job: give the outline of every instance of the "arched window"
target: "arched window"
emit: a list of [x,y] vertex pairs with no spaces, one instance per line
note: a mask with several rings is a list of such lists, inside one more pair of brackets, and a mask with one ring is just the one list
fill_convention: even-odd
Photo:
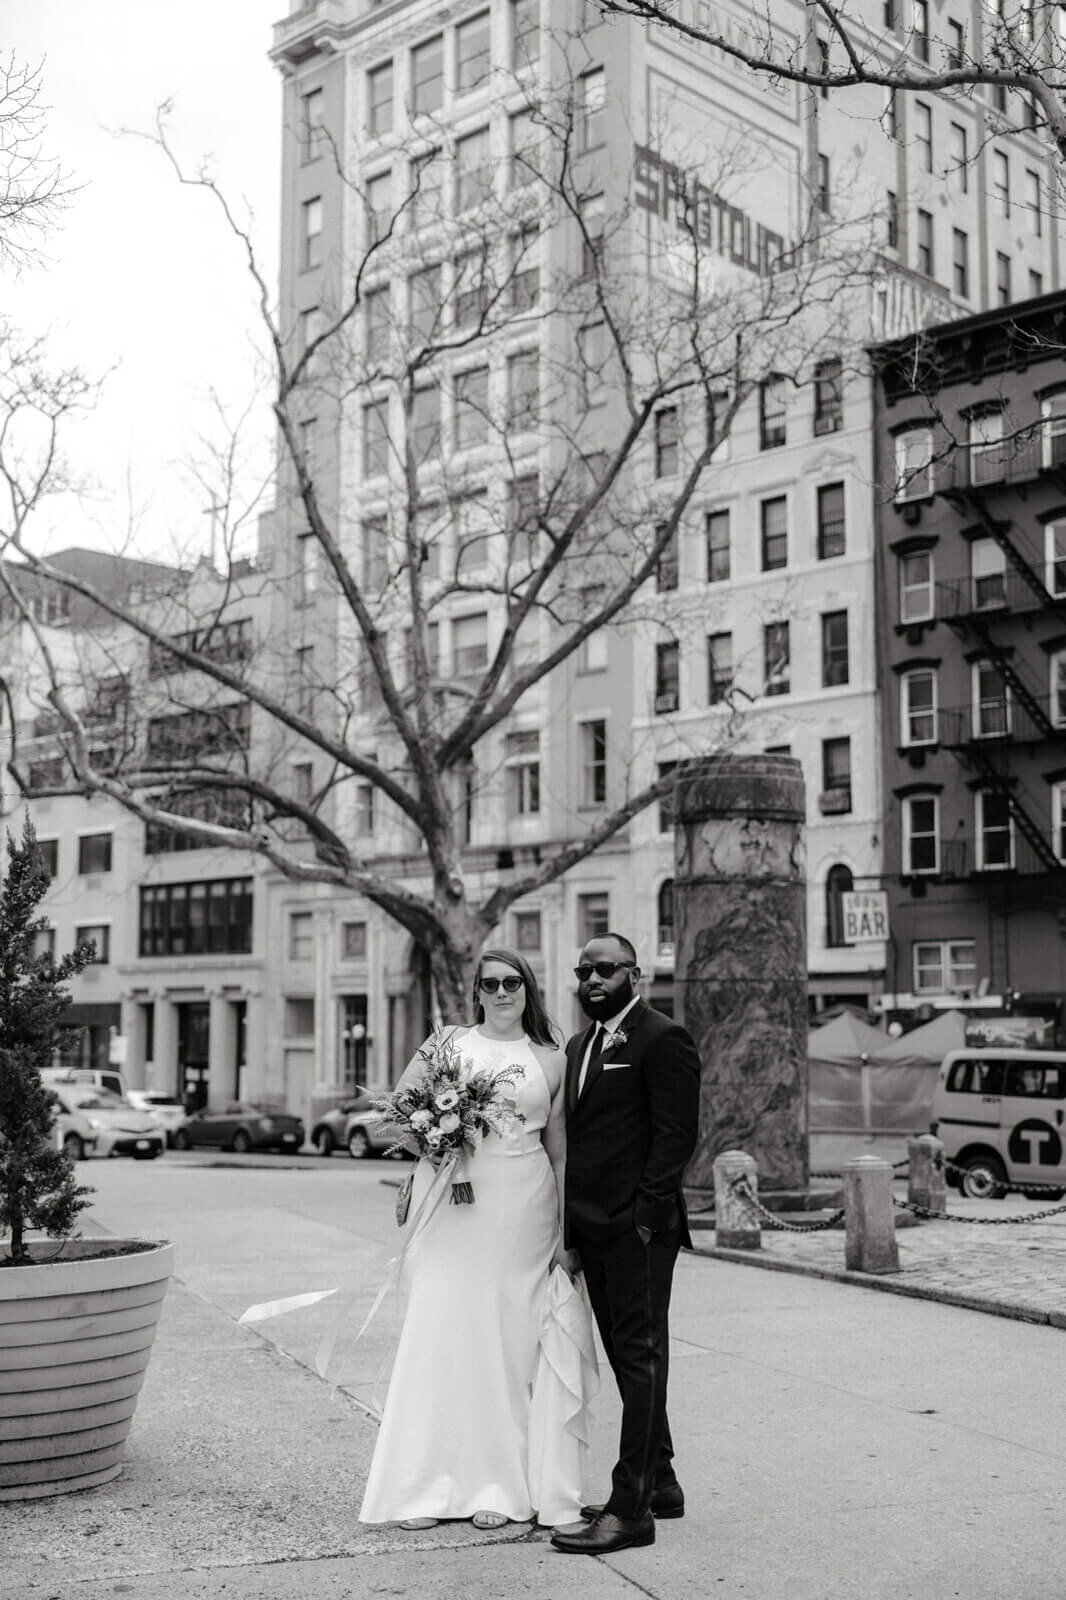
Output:
[[660,956],[672,956],[674,952],[674,936],[673,879],[667,879],[661,885],[658,893],[657,938],[657,951]]
[[841,897],[843,893],[853,891],[853,874],[846,865],[836,864],[830,868],[826,878],[826,903],[827,947],[839,947],[845,945],[842,901]]

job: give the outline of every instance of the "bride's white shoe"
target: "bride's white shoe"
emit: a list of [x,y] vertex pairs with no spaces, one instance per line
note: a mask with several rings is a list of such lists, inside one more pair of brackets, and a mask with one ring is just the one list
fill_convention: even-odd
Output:
[[438,1525],[439,1519],[430,1517],[403,1519],[398,1526],[407,1531],[417,1531],[430,1529]]
[[483,1530],[489,1530],[501,1528],[507,1524],[509,1520],[505,1515],[489,1511],[479,1511],[472,1514],[471,1521],[476,1528]]

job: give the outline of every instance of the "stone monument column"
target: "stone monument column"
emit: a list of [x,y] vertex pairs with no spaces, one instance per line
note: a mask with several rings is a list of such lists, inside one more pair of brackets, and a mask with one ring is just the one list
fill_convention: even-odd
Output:
[[805,790],[800,760],[782,756],[722,754],[680,763],[675,790],[675,991],[679,998],[679,1016],[696,1041],[702,1060],[699,1143],[686,1173],[686,1189],[714,1192],[714,1158],[726,1150],[742,1150],[756,1159],[760,1192],[807,1189],[809,1169],[807,1131],[808,1056],[805,845]]

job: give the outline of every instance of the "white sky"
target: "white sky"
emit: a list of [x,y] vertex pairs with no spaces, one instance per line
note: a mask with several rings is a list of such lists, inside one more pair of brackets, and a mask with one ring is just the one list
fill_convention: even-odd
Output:
[[119,135],[121,128],[152,131],[158,105],[173,99],[172,142],[190,169],[208,158],[242,218],[253,215],[252,232],[273,293],[276,285],[281,79],[267,58],[272,23],[288,13],[286,0],[43,0],[3,0],[2,49],[29,63],[44,62],[44,102],[50,107],[44,144],[81,188],[45,244],[46,261],[0,283],[3,310],[26,332],[50,331],[57,355],[97,377],[109,372],[96,413],[67,436],[67,458],[89,491],[54,501],[35,539],[40,551],[78,543],[151,555],[207,551],[209,540],[208,493],[190,478],[187,462],[204,454],[199,437],[220,434],[209,399],[212,387],[235,413],[261,397],[250,441],[248,484],[258,483],[269,468],[271,436],[256,342],[259,338],[255,302],[239,250],[206,194],[179,186],[161,152],[144,141]]

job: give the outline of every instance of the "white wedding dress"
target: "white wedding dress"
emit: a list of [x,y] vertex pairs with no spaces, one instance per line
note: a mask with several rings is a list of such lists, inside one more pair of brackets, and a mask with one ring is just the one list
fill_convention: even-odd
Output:
[[[583,1490],[581,1469],[587,1432],[572,1378],[559,1382],[561,1367],[545,1329],[557,1340],[566,1321],[554,1315],[560,1292],[570,1295],[569,1282],[557,1270],[549,1294],[549,1269],[559,1227],[555,1176],[540,1137],[550,1109],[549,1084],[528,1040],[497,1041],[472,1028],[456,1040],[466,1069],[520,1066],[523,1077],[505,1091],[525,1117],[500,1135],[488,1134],[461,1174],[473,1184],[475,1203],[452,1205],[447,1195],[409,1246],[402,1277],[408,1303],[359,1520],[370,1524],[422,1517],[464,1519],[479,1511],[493,1511],[515,1521],[557,1522],[575,1519]],[[406,1234],[434,1177],[425,1160],[417,1164]],[[568,1308],[584,1338],[584,1308]]]

